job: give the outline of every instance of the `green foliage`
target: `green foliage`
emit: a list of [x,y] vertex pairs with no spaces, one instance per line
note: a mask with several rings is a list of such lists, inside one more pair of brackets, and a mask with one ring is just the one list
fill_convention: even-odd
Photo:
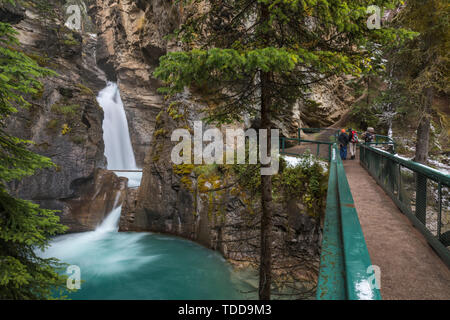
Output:
[[95,96],[94,92],[91,89],[80,83],[79,82],[76,86],[80,89],[83,94],[88,95]]
[[164,136],[167,132],[164,128],[160,128],[162,129],[159,129],[154,132],[154,136],[155,138],[159,136]]
[[377,127],[379,123],[380,117],[382,110],[379,110],[375,105],[371,104],[367,105],[366,101],[361,101],[358,103],[353,105],[350,112],[351,118],[351,122],[347,124],[348,127],[355,128],[361,128],[365,129],[368,127]]
[[241,186],[248,192],[249,192],[251,196],[260,195],[260,184],[261,186],[260,171],[261,167],[260,164],[253,164],[255,165],[247,164],[242,165],[233,165],[232,168],[239,184]]
[[49,58],[41,55],[37,53],[25,53],[26,55],[35,61],[36,61],[37,64],[42,67],[46,67],[49,66]]
[[[399,1],[333,1],[326,0],[296,1],[262,0],[250,3],[239,0],[208,0],[210,10],[201,14],[192,9],[192,13],[184,25],[176,31],[174,36],[185,43],[185,47],[194,49],[177,52],[171,52],[160,58],[160,64],[153,74],[166,84],[159,91],[170,95],[183,91],[186,86],[201,89],[211,108],[207,120],[211,122],[228,123],[241,120],[246,113],[256,117],[259,111],[253,107],[261,103],[260,91],[262,86],[261,73],[271,74],[264,88],[270,98],[270,109],[271,117],[276,119],[288,115],[293,104],[299,99],[314,109],[318,106],[310,100],[309,85],[323,80],[333,75],[350,74],[356,76],[378,72],[382,69],[379,46],[384,45],[392,45],[411,37],[411,33],[401,29],[393,29],[385,26],[380,30],[369,30],[366,25],[367,16],[365,12],[368,5],[376,4],[381,7],[394,7]],[[261,17],[260,9],[265,6],[268,12],[265,17]],[[249,28],[248,21],[254,21]]]
[[395,47],[393,59],[395,64],[399,67],[405,83],[411,94],[415,92],[421,93],[425,88],[432,87],[438,92],[450,93],[450,34],[448,31],[450,27],[450,3],[446,0],[430,0],[428,1],[416,0],[407,1],[405,9],[400,13],[396,21],[400,25],[410,28],[416,32],[417,36],[410,40],[404,45]]
[[287,166],[285,161],[281,158],[281,174],[274,176],[273,182],[274,188],[274,192],[279,195],[274,198],[284,203],[293,199],[301,199],[301,201],[306,207],[309,214],[317,218],[321,216],[324,212],[326,199],[328,175],[324,170],[320,162],[311,155],[306,154],[302,156],[302,160],[296,167]]
[[81,145],[84,144],[86,142],[86,138],[82,136],[77,135],[75,136],[74,136],[70,138],[72,142],[75,142],[73,143]]
[[55,104],[51,106],[51,111],[59,115],[62,115],[68,118],[72,118],[77,115],[77,114],[80,109],[80,105],[76,104],[68,105]]
[[428,103],[426,90],[430,88],[436,93],[450,94],[450,37],[449,28],[450,4],[445,0],[433,0],[427,1],[413,0],[407,2],[406,6],[399,14],[394,21],[397,25],[410,28],[414,31],[416,36],[408,40],[401,46],[388,47],[385,53],[388,58],[391,72],[383,75],[389,80],[393,83],[386,93],[399,116],[405,120],[411,120],[421,116]]
[[64,45],[69,47],[73,46],[77,46],[81,45],[81,39],[77,39],[75,38],[77,34],[72,30],[65,26],[60,26],[59,29],[59,42]]
[[[450,3],[445,0],[432,0],[428,1],[416,0],[406,1],[405,5],[394,18],[392,24],[398,27],[404,27],[412,30],[412,36],[401,44],[381,48],[387,62],[385,71],[381,74],[387,86],[377,99],[368,107],[369,111],[375,111],[379,114],[384,112],[392,115],[390,121],[393,121],[399,135],[408,137],[411,142],[410,136],[415,130],[417,134],[424,131],[416,131],[417,126],[421,123],[428,123],[424,120],[432,118],[438,122],[437,127],[446,128],[440,123],[439,104],[434,102],[436,97],[450,94],[450,55],[450,36],[449,29]],[[430,148],[436,151],[440,147],[436,138],[424,135],[416,138],[416,147],[431,138]],[[409,155],[411,151],[400,147],[398,151]]]
[[49,121],[48,122],[46,126],[47,129],[51,131],[55,131],[58,126],[59,126],[59,121],[57,119],[53,119]]
[[[300,158],[301,160],[297,166],[288,166],[284,159],[280,157],[280,170],[278,174],[274,175],[272,179],[273,185],[273,199],[278,202],[284,204],[291,200],[295,200],[299,201],[305,205],[307,209],[307,213],[316,218],[323,214],[325,206],[327,188],[328,174],[323,168],[320,162],[313,156],[307,153]],[[239,185],[253,197],[258,196],[260,192],[260,165],[233,165],[232,169]]]
[[58,13],[59,13],[56,6],[51,2],[53,1],[43,0],[19,0],[18,2],[26,8],[31,8],[35,9],[41,18],[56,21],[58,20]]
[[73,39],[66,39],[62,41],[63,44],[67,46],[74,46],[79,44],[79,42],[72,38]]
[[[32,142],[15,137],[0,129],[0,299],[44,299],[51,298],[51,291],[59,289],[64,285],[64,277],[59,275],[55,269],[63,266],[54,259],[42,259],[34,253],[34,249],[45,249],[48,244],[48,238],[62,232],[67,228],[59,224],[59,220],[54,211],[42,209],[37,205],[31,202],[12,197],[8,192],[7,183],[32,175],[41,168],[49,168],[53,166],[52,162],[48,158],[40,156],[32,152],[27,148]],[[16,36],[17,32],[7,23],[0,22],[0,117],[1,127],[4,127],[6,119],[19,108],[27,108],[30,104],[24,98],[38,94],[42,86],[38,79],[45,76],[53,75],[54,73],[37,65],[35,61],[13,47],[19,45]]]

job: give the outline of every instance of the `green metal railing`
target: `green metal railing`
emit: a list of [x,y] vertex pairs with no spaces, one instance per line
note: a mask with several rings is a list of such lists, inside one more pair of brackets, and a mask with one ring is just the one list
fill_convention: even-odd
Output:
[[[310,140],[293,138],[280,137],[280,154],[295,156],[301,155],[305,150],[310,150],[311,154],[315,154],[316,157],[321,158],[327,161],[330,161],[332,145],[332,142],[326,142]],[[299,150],[296,152],[291,152],[287,151],[287,142],[291,141],[295,142],[298,147],[302,142],[310,144],[312,148],[306,148],[303,150]],[[323,148],[325,148],[325,153]]]
[[[318,142],[325,143],[323,142],[332,143],[337,142],[337,139],[340,133],[340,130],[333,128],[298,128],[297,133],[297,140],[304,142]],[[362,138],[363,132],[357,131],[360,141],[360,143],[364,143],[370,145],[384,145],[388,146],[391,153],[395,153],[396,146],[395,142],[391,137],[379,134],[375,134],[374,141],[365,143]],[[317,134],[323,140],[313,140],[313,141],[306,139],[302,139],[302,132],[306,134],[312,135]],[[326,134],[323,133],[328,133],[328,138]]]
[[[280,154],[299,156],[307,150],[314,151],[317,158],[325,158],[330,162],[327,198],[323,235],[319,276],[316,297],[320,300],[359,300],[363,299],[380,300],[381,296],[376,286],[374,273],[368,268],[372,265],[346,176],[342,160],[339,156],[339,151],[336,141],[338,131],[334,129],[308,128],[299,128],[297,138],[280,137]],[[301,131],[311,134],[318,134],[308,136],[308,139],[302,138]]]
[[[366,145],[371,145],[375,146],[384,145],[388,146],[389,150],[389,152],[394,154],[395,152],[396,146],[395,141],[391,138],[387,136],[381,135],[376,134],[375,137],[374,141],[370,142],[366,142],[360,141],[360,143],[364,143]],[[359,135],[360,135],[359,131],[358,134]]]
[[402,211],[421,232],[449,268],[450,266],[450,176],[423,165],[397,156],[371,146],[362,144],[360,148],[360,164],[368,171]]
[[[327,161],[331,161],[331,153],[332,145],[336,142],[335,135],[335,129],[315,128],[298,128],[297,134],[297,138],[292,138],[280,137],[280,153],[286,155],[299,156],[307,150],[312,154],[313,154],[317,157]],[[315,136],[311,136],[310,135],[308,139],[302,138],[301,131],[309,134],[313,134],[317,133],[319,137]],[[289,146],[290,143],[296,146],[301,146],[303,147],[292,151],[288,150],[293,146]]]
[[328,186],[326,211],[324,224],[318,284],[316,296],[318,300],[380,300],[381,296],[376,284],[375,279],[369,268],[372,265],[351,193],[345,173],[342,161],[339,156],[337,145],[333,143],[331,156]]
[[[298,156],[305,152],[308,148],[311,154],[315,154],[319,158],[330,161],[332,144],[337,142],[340,131],[334,128],[298,128],[297,133],[297,138],[280,137],[280,153],[287,155]],[[373,142],[364,142],[360,138],[362,144],[378,146],[383,145],[387,145],[390,153],[395,153],[395,143],[391,137],[376,134]],[[292,150],[292,145],[301,146],[305,146],[302,148],[297,148],[296,150]],[[309,135],[302,138],[302,132]],[[358,132],[358,136],[362,136],[362,132]]]
[[[370,268],[371,262],[342,162],[340,158],[336,141],[339,131],[324,133],[322,128],[299,128],[297,138],[281,138],[281,153],[299,156],[303,150],[315,148],[318,157],[322,146],[328,147],[329,175],[327,201],[324,225],[318,284],[316,297],[320,300],[329,299],[335,300],[358,299],[381,299],[381,295],[375,284],[375,280]],[[390,137],[376,134],[374,142],[360,144],[360,163],[375,179],[421,232],[446,264],[450,268],[450,176],[428,167],[394,155],[395,143]],[[288,153],[291,147],[285,145],[291,141],[300,146],[306,144],[306,147],[298,148],[297,153]],[[379,145],[390,145],[389,152],[373,147]],[[301,132],[309,134],[308,139],[302,138]]]

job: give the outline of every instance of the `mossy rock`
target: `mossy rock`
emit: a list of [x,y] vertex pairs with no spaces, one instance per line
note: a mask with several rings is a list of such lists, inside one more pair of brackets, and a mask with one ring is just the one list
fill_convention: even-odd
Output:
[[67,33],[63,34],[63,39],[60,40],[60,43],[64,44],[66,46],[77,46],[81,45],[81,42],[79,40],[75,39],[74,35],[71,31],[71,33]]
[[80,109],[80,105],[76,104],[69,105],[55,104],[51,106],[51,111],[56,114],[65,116],[66,117],[71,118],[75,116],[78,112]]
[[59,121],[56,119],[52,119],[48,121],[46,125],[46,129],[53,132],[56,132],[57,128],[58,130],[59,125]]
[[86,142],[86,138],[84,136],[76,135],[77,136],[73,136],[69,139],[74,143],[80,145],[84,144]]
[[24,53],[26,52],[23,53],[36,62],[39,66],[44,67],[49,67],[50,65],[50,59],[47,57],[40,54],[33,52]]
[[58,89],[59,92],[63,97],[68,98],[73,98],[73,89],[69,88],[62,87]]
[[79,90],[80,88],[81,93],[85,95],[95,96],[94,92],[91,89],[84,85],[80,83],[79,83],[76,85]]

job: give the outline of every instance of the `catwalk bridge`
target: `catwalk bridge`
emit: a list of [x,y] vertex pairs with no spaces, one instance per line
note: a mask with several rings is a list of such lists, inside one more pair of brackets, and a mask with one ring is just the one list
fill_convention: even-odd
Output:
[[309,152],[330,162],[326,211],[323,228],[323,235],[317,294],[317,299],[347,300],[414,299],[450,299],[450,176],[428,167],[401,157],[395,154],[395,142],[386,136],[377,135],[372,143],[359,143],[356,160],[341,161],[336,140],[338,129],[327,129],[299,128],[297,138],[281,138],[281,153],[294,156]]

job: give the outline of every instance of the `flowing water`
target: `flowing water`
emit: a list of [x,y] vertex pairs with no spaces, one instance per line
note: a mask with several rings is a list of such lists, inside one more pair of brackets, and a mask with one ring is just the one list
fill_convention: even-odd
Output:
[[[60,236],[53,239],[49,248],[44,252],[37,253],[44,257],[55,257],[66,263],[80,266],[82,283],[80,289],[68,296],[72,299],[242,299],[241,290],[247,291],[252,289],[252,285],[246,283],[232,270],[230,265],[217,253],[192,242],[178,238],[148,233],[139,233],[117,232],[121,211],[120,205],[112,211],[94,231]],[[107,87],[99,93],[98,100],[106,115],[103,123],[105,147],[105,154],[108,160],[108,169],[137,169],[128,131],[128,125],[117,85],[109,82]],[[128,174],[129,186],[139,185],[141,176]]]
[[121,209],[119,207],[112,211],[95,231],[66,235],[55,238],[50,247],[42,256],[47,257],[56,257],[65,262],[80,267],[82,280],[81,289],[69,295],[70,299],[243,299],[240,290],[248,290],[226,262],[218,253],[191,242],[178,238],[148,233],[129,233],[117,232]]
[[[117,84],[112,82],[108,82],[107,87],[100,91],[97,100],[104,111],[103,130],[103,136],[105,147],[105,154],[108,164],[107,169],[112,170],[139,170],[136,164],[135,158],[131,142],[126,115]],[[127,177],[129,179],[128,184],[129,187],[136,187],[140,185],[142,173],[138,172],[115,172],[119,176]]]

